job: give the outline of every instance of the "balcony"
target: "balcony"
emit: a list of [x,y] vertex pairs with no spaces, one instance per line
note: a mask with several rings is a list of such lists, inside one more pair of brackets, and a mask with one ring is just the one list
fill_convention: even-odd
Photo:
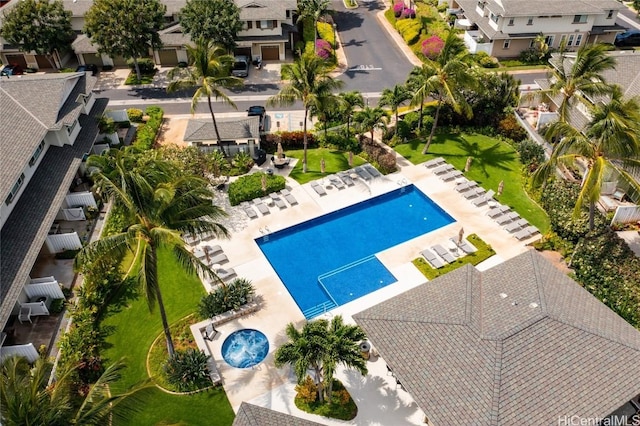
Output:
[[488,42],[484,35],[479,31],[475,31],[471,30],[469,31],[465,31],[464,38],[464,42],[468,49],[471,54],[476,54],[481,51],[491,55],[492,47],[492,42]]

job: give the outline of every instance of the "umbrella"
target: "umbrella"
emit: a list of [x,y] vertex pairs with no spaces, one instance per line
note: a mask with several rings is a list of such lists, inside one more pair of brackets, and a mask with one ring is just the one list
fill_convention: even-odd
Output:
[[285,156],[281,142],[278,142],[277,147],[277,158],[284,158]]
[[262,174],[261,179],[261,184],[263,192],[265,192],[266,194],[267,186],[267,179],[266,174]]
[[325,172],[325,162],[324,158],[321,158],[320,165],[320,170],[323,175]]
[[462,242],[464,235],[464,229],[461,227],[458,234],[458,244],[459,246]]
[[472,157],[468,157],[466,163],[464,171],[467,172],[469,171],[471,164],[473,160],[473,158]]
[[348,164],[351,168],[353,165],[353,152],[351,151],[349,151]]
[[504,188],[504,182],[505,181],[501,180],[498,186],[498,191],[497,193],[499,197],[502,193]]

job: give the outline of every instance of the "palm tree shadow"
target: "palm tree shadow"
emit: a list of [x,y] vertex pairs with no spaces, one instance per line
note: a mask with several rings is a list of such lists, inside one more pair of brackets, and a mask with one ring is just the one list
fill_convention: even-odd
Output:
[[465,153],[459,156],[473,158],[472,168],[479,167],[485,177],[491,176],[487,167],[498,168],[509,172],[512,169],[507,165],[517,157],[513,151],[507,152],[501,149],[501,142],[497,141],[489,147],[481,148],[477,142],[470,143],[463,135],[455,137],[454,141]]

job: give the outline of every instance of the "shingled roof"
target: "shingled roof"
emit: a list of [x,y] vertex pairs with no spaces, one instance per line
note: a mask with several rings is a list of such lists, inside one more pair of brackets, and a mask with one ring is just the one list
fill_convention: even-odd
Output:
[[283,413],[266,408],[243,402],[239,408],[232,426],[320,426],[322,424]]
[[557,424],[559,416],[606,417],[640,392],[640,333],[532,249],[483,273],[468,265],[353,316],[402,383],[434,425],[519,425],[524,417],[526,424],[544,425]]
[[[259,139],[259,117],[255,116],[241,118],[233,117],[217,118],[216,123],[222,140]],[[183,140],[189,142],[206,141],[217,140],[215,130],[211,119],[190,119],[185,130]]]

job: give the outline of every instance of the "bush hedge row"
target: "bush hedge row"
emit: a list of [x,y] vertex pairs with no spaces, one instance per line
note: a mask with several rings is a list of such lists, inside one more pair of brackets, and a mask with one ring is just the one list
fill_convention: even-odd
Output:
[[[268,134],[265,139],[261,143],[261,148],[270,153],[276,153],[278,141],[281,143],[284,150],[293,149],[302,149],[304,146],[304,132],[300,131],[286,131],[274,134]],[[313,148],[317,147],[317,141],[314,134],[307,132],[307,140],[308,148]]]
[[[237,205],[244,201],[248,201],[257,198],[262,197],[270,193],[281,190],[285,188],[285,178],[278,175],[270,175],[263,173],[252,173],[252,174],[240,177],[229,185],[228,193],[230,204],[233,206]],[[263,190],[262,183],[263,177],[266,177],[266,190]]]
[[210,318],[233,309],[238,309],[250,301],[255,292],[253,285],[249,280],[242,278],[238,278],[225,286],[217,286],[214,290],[203,297],[200,302],[198,308],[198,313],[201,318]]
[[317,27],[318,34],[320,38],[326,41],[330,44],[332,48],[336,48],[336,40],[334,31],[333,26],[329,23],[322,22],[318,22]]
[[386,150],[385,148],[376,142],[369,139],[368,137],[363,140],[362,146],[364,157],[370,162],[377,166],[383,174],[391,173],[396,171],[397,167],[395,154]]
[[147,122],[137,128],[136,137],[133,145],[140,149],[147,150],[152,148],[155,142],[158,133],[162,123],[164,112],[160,107],[154,106],[150,106],[146,108],[145,113],[149,118]]
[[396,23],[396,28],[403,38],[407,44],[411,45],[418,41],[422,28],[422,26],[419,20],[403,19],[405,20],[398,20]]

